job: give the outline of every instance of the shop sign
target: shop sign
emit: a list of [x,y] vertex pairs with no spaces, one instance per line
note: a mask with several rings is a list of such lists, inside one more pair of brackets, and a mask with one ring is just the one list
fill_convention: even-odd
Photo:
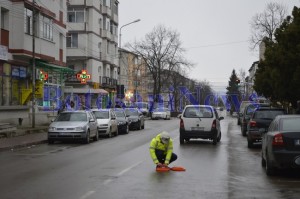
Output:
[[91,79],[91,75],[89,74],[87,74],[87,70],[82,70],[81,73],[77,74],[77,80],[78,78],[81,82],[81,84],[86,84],[88,79],[89,81]]
[[0,60],[6,60],[7,62],[8,58],[8,50],[7,46],[0,45]]

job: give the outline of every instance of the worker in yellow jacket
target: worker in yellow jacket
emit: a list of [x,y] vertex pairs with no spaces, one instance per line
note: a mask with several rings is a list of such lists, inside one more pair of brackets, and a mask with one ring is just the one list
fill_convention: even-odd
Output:
[[163,131],[154,138],[152,140],[150,144],[150,154],[153,161],[157,166],[157,167],[168,166],[169,164],[177,159],[177,155],[173,153],[173,141],[170,137],[169,133],[165,131]]

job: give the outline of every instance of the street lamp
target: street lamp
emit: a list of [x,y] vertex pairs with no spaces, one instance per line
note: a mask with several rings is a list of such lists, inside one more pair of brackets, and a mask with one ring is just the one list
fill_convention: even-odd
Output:
[[131,24],[136,23],[142,20],[138,19],[136,20],[135,20],[120,27],[119,34],[119,67],[118,82],[119,86],[121,86],[121,32],[122,28]]
[[131,24],[136,23],[142,20],[138,19],[136,20],[131,22],[124,25],[120,27],[119,34],[119,48],[121,48],[121,32],[122,28]]

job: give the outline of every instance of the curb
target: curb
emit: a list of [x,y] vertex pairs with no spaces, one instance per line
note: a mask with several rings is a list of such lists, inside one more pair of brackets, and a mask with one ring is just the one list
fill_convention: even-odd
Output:
[[20,144],[12,146],[4,147],[5,148],[0,148],[0,152],[3,151],[5,151],[17,149],[25,147],[39,144],[46,143],[47,143],[47,140],[40,140],[42,141],[37,141],[29,143]]

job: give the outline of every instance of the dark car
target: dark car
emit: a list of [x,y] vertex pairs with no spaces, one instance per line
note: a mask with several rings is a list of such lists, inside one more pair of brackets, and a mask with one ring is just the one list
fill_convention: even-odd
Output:
[[120,134],[120,132],[123,133],[128,134],[129,132],[129,125],[130,125],[128,117],[127,117],[124,109],[120,108],[118,108],[114,109],[114,110],[116,117],[116,118],[118,125],[118,130]]
[[138,130],[146,128],[145,127],[145,121],[143,113],[136,108],[126,108],[125,111],[126,115],[128,118],[130,125],[129,124],[129,129],[138,129]]
[[[266,168],[267,175],[271,175],[275,174],[276,170],[281,169],[287,169],[294,168],[300,170],[300,115],[278,115],[272,122],[269,127],[268,131],[263,133],[262,138],[262,158],[261,162],[262,166]],[[263,132],[263,128],[261,132]]]
[[248,124],[247,130],[247,134],[248,148],[252,148],[254,143],[256,142],[260,142],[261,140],[261,132],[263,128],[266,132],[268,129],[270,124],[274,118],[278,115],[282,115],[286,113],[284,109],[280,108],[268,107],[260,107],[256,109],[252,115]]
[[250,104],[254,102],[250,101],[242,101],[240,105],[238,114],[237,115],[237,123],[239,126],[242,122],[242,119],[245,107]]
[[250,118],[255,110],[256,108],[261,107],[268,107],[271,105],[264,103],[252,103],[248,104],[245,108],[242,116],[241,125],[241,132],[243,136],[246,136],[248,123],[250,119]]

